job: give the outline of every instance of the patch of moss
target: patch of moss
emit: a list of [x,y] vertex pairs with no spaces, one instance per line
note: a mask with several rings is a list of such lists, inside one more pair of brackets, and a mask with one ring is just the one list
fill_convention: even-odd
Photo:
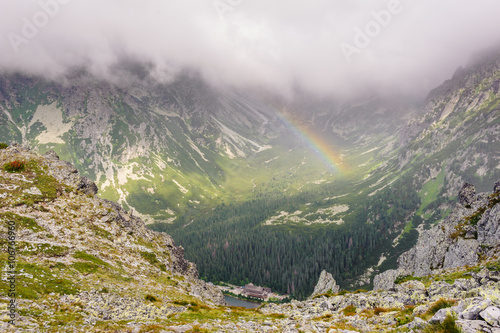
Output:
[[[46,243],[38,244],[25,243],[23,251],[21,253],[25,254],[36,255],[43,255],[49,257],[59,257],[67,255],[69,248],[65,246],[58,246]],[[18,244],[18,248],[21,248],[22,244]]]
[[89,262],[76,262],[72,264],[71,263],[70,267],[80,272],[80,273],[88,275],[89,274],[97,272],[99,268],[99,266]]
[[0,213],[0,219],[4,219],[7,221],[14,221],[16,225],[16,229],[22,228],[31,230],[35,232],[39,232],[44,230],[34,219],[18,215],[10,212],[5,212],[7,213]]
[[[153,324],[149,324],[142,327],[141,328],[139,331],[139,333],[144,333],[148,332],[156,333],[163,332],[165,331],[165,327],[160,325]],[[199,329],[199,326],[194,326],[192,330],[186,331],[186,333],[191,332],[210,332],[207,330],[203,330]]]
[[143,251],[144,252],[140,252],[140,255],[147,261],[152,265],[159,263],[158,258],[157,260],[156,254],[151,252]]
[[406,307],[402,310],[399,310],[399,312],[397,316],[396,315],[397,326],[401,326],[413,321],[414,317],[413,314],[414,306],[404,306]]
[[98,258],[93,255],[87,253],[83,251],[76,251],[72,256],[77,259],[80,259],[91,262],[97,265],[98,266],[102,266],[109,267],[110,265],[101,259]]
[[90,227],[92,231],[93,230],[95,235],[110,240],[112,239],[112,234],[106,230],[94,225],[93,225]]
[[[41,265],[28,263],[20,260],[16,265],[16,270],[21,273],[17,275],[16,284],[16,291],[19,298],[30,299],[38,299],[51,293],[68,294],[77,294],[78,290],[74,282],[62,277],[58,277],[53,270],[50,269]],[[3,294],[7,294],[8,285],[7,281],[0,280],[0,292]]]

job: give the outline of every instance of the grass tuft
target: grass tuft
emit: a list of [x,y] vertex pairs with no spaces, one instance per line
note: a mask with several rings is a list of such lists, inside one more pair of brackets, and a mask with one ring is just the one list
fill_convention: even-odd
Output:
[[443,322],[441,323],[436,323],[432,324],[424,329],[422,333],[460,333],[464,332],[456,325],[456,320],[455,318],[451,316],[447,316]]
[[437,301],[433,303],[429,309],[425,314],[428,316],[432,316],[440,310],[445,308],[449,308],[455,305],[457,302],[456,300],[446,299],[441,298]]

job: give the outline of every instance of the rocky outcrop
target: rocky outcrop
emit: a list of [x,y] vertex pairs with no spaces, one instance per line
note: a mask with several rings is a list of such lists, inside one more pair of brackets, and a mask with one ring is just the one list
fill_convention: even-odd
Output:
[[[396,332],[412,330],[417,332],[433,323],[441,322],[449,315],[456,317],[458,326],[466,332],[474,332],[468,328],[482,327],[484,332],[490,332],[499,327],[497,312],[500,307],[500,283],[498,278],[490,276],[498,274],[485,269],[479,273],[465,278],[456,279],[452,284],[441,281],[434,281],[427,287],[421,282],[415,280],[393,285],[393,290],[378,291],[329,297],[325,296],[302,302],[293,301],[289,304],[282,305],[268,304],[261,311],[265,314],[280,314],[286,316],[290,325],[293,320],[300,322],[305,321],[313,322],[318,326],[328,327],[323,318],[329,318],[332,322],[329,327],[335,327],[335,323],[342,322],[344,329],[338,328],[328,332],[347,332],[344,327],[351,327],[350,332]],[[449,305],[433,314],[428,322],[420,318],[440,299],[449,300]],[[412,314],[401,317],[401,313],[407,311],[412,309]],[[379,315],[372,315],[373,309],[378,309]],[[350,308],[354,312],[347,314],[345,310]],[[316,328],[319,333],[324,331]],[[405,322],[400,322],[403,317]]]
[[466,183],[465,183],[459,192],[458,196],[459,198],[459,202],[464,206],[470,206],[475,200],[475,188],[472,184]]
[[400,276],[406,275],[404,270],[400,269],[398,270],[388,270],[382,273],[375,276],[373,282],[374,286],[374,290],[393,290],[395,286],[395,280]]
[[324,294],[329,292],[335,294],[339,292],[340,288],[336,283],[332,275],[324,270],[323,270],[320,275],[318,282],[310,298],[312,298],[318,295]]
[[[478,221],[477,230],[478,242],[486,246],[492,247],[500,245],[500,205],[496,204],[493,208],[486,210],[479,222]],[[500,192],[496,192],[497,194]]]
[[[114,202],[96,197],[97,186],[85,177],[80,177],[72,165],[60,160],[54,152],[49,152],[43,156],[17,145],[0,150],[0,166],[13,161],[25,162],[25,171],[12,173],[0,168],[0,243],[3,247],[7,238],[7,222],[16,222],[16,241],[20,249],[16,258],[20,266],[29,263],[30,271],[23,283],[36,297],[25,298],[26,291],[20,290],[20,309],[39,308],[36,299],[50,298],[50,303],[77,309],[85,323],[93,326],[97,321],[150,320],[165,318],[176,313],[188,311],[188,304],[225,305],[224,295],[216,287],[198,279],[198,273],[195,265],[184,258],[184,249],[176,245],[170,235],[149,230],[141,219]],[[72,331],[88,331],[81,327]],[[3,259],[0,269],[5,272]],[[0,319],[4,309],[0,308]],[[2,279],[7,278],[2,272]]]
[[500,244],[500,205],[498,205],[498,191],[491,195],[484,194],[476,195],[473,185],[465,184],[458,195],[461,206],[456,207],[453,212],[436,226],[421,233],[416,245],[410,250],[399,257],[398,262],[398,273],[388,272],[374,280],[377,288],[384,289],[392,284],[387,280],[399,275],[406,275],[423,276],[431,274],[438,269],[447,269],[476,264],[478,262],[480,253],[484,251],[484,247],[493,247]]
[[98,191],[98,189],[95,183],[90,180],[89,178],[84,176],[85,177],[81,177],[80,181],[77,186],[77,190],[79,190],[88,195],[96,195]]
[[496,182],[494,186],[494,193],[500,193],[500,180]]

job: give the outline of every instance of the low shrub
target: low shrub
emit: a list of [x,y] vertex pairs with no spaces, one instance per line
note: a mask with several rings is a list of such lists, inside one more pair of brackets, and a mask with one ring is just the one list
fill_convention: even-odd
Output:
[[352,316],[356,314],[356,307],[354,305],[350,305],[346,307],[342,310],[342,311],[345,316]]
[[0,149],[6,149],[8,146],[6,143],[0,143]]
[[17,172],[21,172],[25,170],[26,165],[24,161],[15,160],[15,161],[10,162],[5,164],[4,166],[4,170],[11,173]]
[[149,294],[145,296],[145,299],[148,301],[152,302],[156,302],[159,300],[154,296]]

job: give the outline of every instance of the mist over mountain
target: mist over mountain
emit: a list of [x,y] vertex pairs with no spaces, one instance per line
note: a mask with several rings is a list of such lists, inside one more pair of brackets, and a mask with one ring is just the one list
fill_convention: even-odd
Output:
[[85,1],[42,0],[18,2],[9,1],[2,4],[0,35],[0,68],[5,71],[19,71],[53,78],[63,75],[68,69],[86,67],[93,75],[127,81],[117,68],[130,61],[141,63],[155,79],[168,83],[181,71],[188,68],[200,72],[204,78],[213,84],[260,88],[290,97],[297,86],[313,94],[343,96],[373,90],[390,94],[394,92],[422,96],[450,76],[458,66],[464,65],[473,53],[499,42],[499,38],[495,33],[500,27],[497,15],[500,10],[500,4],[493,0],[483,0],[479,2],[457,1],[439,1],[379,0],[368,3],[360,0],[345,2],[317,0],[312,3],[294,4],[280,0],[272,3],[261,1],[149,1],[138,3],[131,1]]

